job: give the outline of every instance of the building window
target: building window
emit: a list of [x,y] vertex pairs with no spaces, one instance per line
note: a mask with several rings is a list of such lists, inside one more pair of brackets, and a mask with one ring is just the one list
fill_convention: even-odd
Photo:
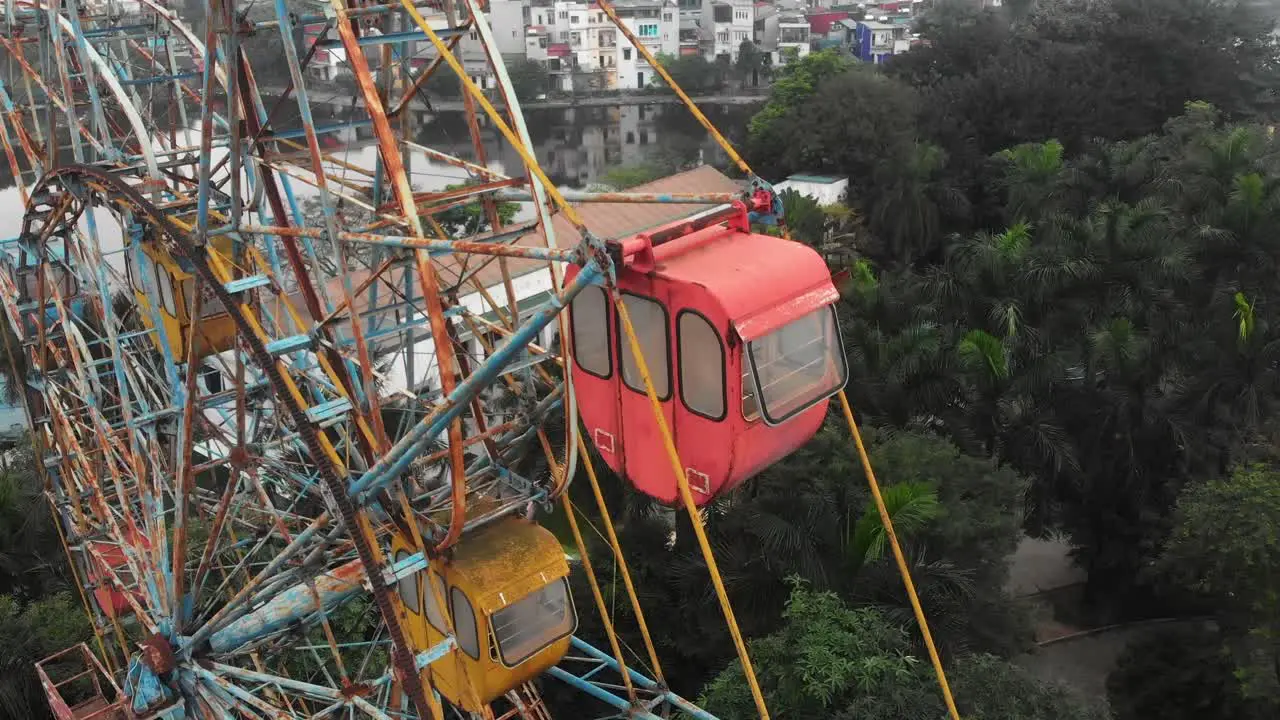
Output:
[[740,43],[746,41],[747,37],[747,31],[735,31],[735,40]]
[[604,289],[598,286],[591,286],[582,290],[571,304],[570,323],[573,345],[573,353],[579,368],[588,373],[603,378],[610,378],[612,369],[609,324],[609,303]]
[[663,14],[663,20],[667,22],[671,22],[673,19],[673,15],[668,12]]
[[694,311],[684,310],[678,316],[678,346],[680,389],[681,399],[690,411],[713,420],[722,420],[725,416],[725,363],[724,350],[719,335],[707,319]]
[[563,20],[568,19],[569,15],[568,11],[561,10],[558,15],[559,19]]
[[729,31],[725,30],[717,32],[716,37],[717,42],[723,44],[727,44],[729,41]]
[[578,31],[571,32],[571,45],[575,47],[579,46],[581,43],[581,35]]
[[749,20],[749,15],[748,11],[744,10],[734,10],[734,18],[737,20]]
[[570,19],[570,23],[573,24],[579,24],[581,20],[581,17],[577,15],[573,15]]
[[623,48],[622,52],[624,61],[631,61],[631,50],[633,49],[629,48]]
[[635,135],[632,131],[627,131],[625,140],[626,144],[635,144]]
[[639,130],[639,145],[647,145],[649,139],[648,134],[646,130]]
[[646,23],[638,26],[638,35],[642,38],[655,38],[659,36],[659,32],[658,25]]
[[[670,395],[670,383],[668,321],[665,308],[654,300],[624,292],[622,299],[634,327],[639,347],[651,376],[654,389],[660,401],[666,401]],[[624,337],[625,332],[620,328],[617,334],[620,344],[622,376],[625,385],[630,389],[642,394],[647,392],[628,338]]]

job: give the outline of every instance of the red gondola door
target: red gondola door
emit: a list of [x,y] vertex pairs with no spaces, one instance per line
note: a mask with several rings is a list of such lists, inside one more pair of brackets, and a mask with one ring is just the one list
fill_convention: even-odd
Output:
[[673,401],[678,449],[695,503],[701,505],[720,493],[731,473],[734,418],[730,416],[736,407],[731,398],[732,356],[727,345],[728,318],[699,285],[672,286],[673,331],[675,355],[676,396]]
[[[664,502],[675,503],[678,499],[669,459],[647,395],[645,385],[620,317],[618,317],[616,333],[619,374],[620,443],[624,458],[624,474],[642,491]],[[637,273],[628,273],[621,295],[635,332],[669,428],[674,428],[672,355],[671,318],[666,284]]]

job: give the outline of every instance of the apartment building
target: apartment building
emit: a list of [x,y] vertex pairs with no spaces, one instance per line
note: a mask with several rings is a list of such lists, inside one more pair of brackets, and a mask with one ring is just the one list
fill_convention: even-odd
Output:
[[[634,89],[649,86],[653,81],[653,71],[606,15],[591,3],[568,0],[539,0],[525,7],[523,15],[524,49],[527,58],[545,63],[555,78],[558,89]],[[675,0],[615,0],[613,6],[621,21],[654,54],[679,52],[679,17]],[[495,24],[495,35],[503,36],[514,22],[510,13],[502,14],[502,27],[497,26],[499,15],[495,13],[490,15]]]
[[732,63],[737,61],[740,46],[745,41],[754,40],[755,17],[755,0],[703,0],[700,25],[705,45],[705,54],[709,59]]

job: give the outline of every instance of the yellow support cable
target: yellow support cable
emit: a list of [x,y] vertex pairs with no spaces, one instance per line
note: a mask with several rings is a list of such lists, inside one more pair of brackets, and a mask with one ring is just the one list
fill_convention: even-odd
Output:
[[615,304],[634,359],[643,381],[653,414],[661,435],[667,456],[674,472],[682,501],[692,524],[697,540],[711,577],[713,585],[761,720],[768,720],[770,716],[741,632],[739,628],[701,518],[695,503],[668,425],[665,418],[635,331],[621,297],[615,294]]
[[665,687],[666,683],[638,596],[634,587],[629,569],[624,556],[591,459],[581,435],[578,436],[577,448],[584,464],[605,529],[608,541],[614,554],[615,562],[621,570],[623,582],[637,619],[638,624],[656,680]]
[[[630,677],[609,610],[605,602],[586,546],[579,528],[574,508],[567,493],[560,493],[559,501],[569,523],[598,610],[625,687],[632,704],[636,705],[638,701],[634,687]],[[544,431],[538,430],[538,436],[553,477],[564,472],[555,459],[552,447]]]
[[715,127],[657,60],[649,50],[620,19],[611,5],[607,0],[596,0],[596,5],[604,12],[638,52],[655,70],[684,103],[699,122],[725,151],[733,163],[745,174],[752,175],[751,169],[723,135]]
[[477,87],[455,55],[422,16],[411,0],[401,0],[406,11],[431,42],[439,55],[455,72],[464,90],[472,95],[486,112],[490,119],[525,163],[527,168],[543,185],[544,189],[567,219],[579,230],[585,230],[584,222],[574,207],[570,205],[542,169],[540,165],[529,149],[524,146],[483,92]]
[[615,659],[619,666],[619,671],[627,693],[633,706],[638,702],[634,686],[633,686],[608,608],[605,602],[584,541],[579,528],[574,507],[570,501],[567,493],[561,493],[560,504],[568,520],[595,601]]
[[950,716],[954,720],[961,720],[943,667],[912,579],[906,559],[896,535],[891,518],[884,501],[868,455],[846,394],[842,389],[838,394],[843,412],[856,446],[860,460],[868,481],[872,495],[891,546],[911,604],[927,648]]

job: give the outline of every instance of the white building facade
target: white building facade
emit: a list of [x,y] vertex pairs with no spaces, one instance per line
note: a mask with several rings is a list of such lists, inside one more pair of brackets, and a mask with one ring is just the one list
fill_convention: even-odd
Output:
[[707,46],[705,54],[709,60],[733,63],[737,61],[740,47],[743,41],[754,41],[755,17],[755,6],[753,0],[703,0],[701,26]]
[[[654,75],[651,67],[639,55],[606,14],[591,3],[568,0],[554,0],[549,2],[538,2],[525,8],[523,14],[523,52],[529,59],[544,63],[555,78],[558,89],[637,89],[652,84]],[[616,0],[613,6],[622,22],[655,54],[679,52],[679,18],[675,0]],[[495,27],[495,35],[503,35],[511,21],[511,14],[504,14],[504,27]]]

